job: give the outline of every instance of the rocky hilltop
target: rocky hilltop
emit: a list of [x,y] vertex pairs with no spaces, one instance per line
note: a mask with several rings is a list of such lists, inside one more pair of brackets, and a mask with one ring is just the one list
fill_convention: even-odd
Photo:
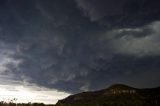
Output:
[[131,87],[126,85],[120,84],[116,84],[114,85],[113,85],[108,88],[101,90],[98,91],[84,92],[78,94],[72,95],[62,100],[59,100],[56,105],[57,106],[160,106],[160,87],[147,89],[140,89]]

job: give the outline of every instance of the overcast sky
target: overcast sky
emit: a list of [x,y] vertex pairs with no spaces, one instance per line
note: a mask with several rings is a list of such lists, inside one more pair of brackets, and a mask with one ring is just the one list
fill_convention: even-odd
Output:
[[[0,100],[17,97],[19,102],[33,102],[56,103],[58,99],[61,99],[71,94],[91,90],[96,90],[105,88],[113,84],[118,83],[127,84],[132,86],[141,88],[148,87],[156,87],[160,85],[160,10],[159,6],[160,2],[159,0],[0,0]],[[26,97],[21,95],[26,93]]]

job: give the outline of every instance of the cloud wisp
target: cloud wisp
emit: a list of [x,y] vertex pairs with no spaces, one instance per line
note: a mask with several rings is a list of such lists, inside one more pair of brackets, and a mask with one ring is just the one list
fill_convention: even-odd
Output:
[[[0,41],[0,76],[1,84],[6,92],[11,92],[6,90],[6,85],[8,89],[16,84],[21,88],[14,88],[17,92],[21,89],[27,92],[48,96],[50,98],[52,98],[49,92],[54,95],[57,95],[57,99],[53,97],[55,101],[60,97],[65,97],[66,95],[83,91],[100,89],[115,83],[123,83],[131,85],[135,85],[135,87],[154,87],[159,85],[160,79],[157,75],[160,75],[158,71],[160,68],[160,54],[159,43],[160,39],[159,35],[160,21],[158,0],[142,0],[144,1],[126,0],[117,1],[115,0],[109,1],[103,0],[99,1],[95,0],[49,0],[45,1],[41,0],[30,0],[24,1],[16,0],[14,1],[8,0],[0,3],[0,15]],[[43,87],[43,91],[37,91],[36,86],[38,89]],[[29,87],[25,85],[27,83],[35,86]],[[61,94],[57,92],[61,90]]]

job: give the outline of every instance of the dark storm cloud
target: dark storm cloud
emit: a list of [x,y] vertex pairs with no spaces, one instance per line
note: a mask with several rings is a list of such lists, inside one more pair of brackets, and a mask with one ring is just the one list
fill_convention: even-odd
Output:
[[78,5],[84,13],[84,15],[88,17],[93,21],[99,22],[100,24],[105,25],[111,27],[111,26],[121,27],[133,27],[146,24],[149,22],[159,19],[160,19],[159,11],[160,13],[159,4],[160,4],[159,0],[155,0],[149,1],[151,0],[120,0],[122,1],[116,0],[74,0],[76,1]]
[[95,0],[75,0],[80,8],[82,8],[83,12],[84,10],[84,15],[88,16],[93,21],[99,20],[106,16],[107,17],[113,16],[115,15],[119,15],[123,14],[123,10],[125,3],[126,5],[127,0],[120,0],[122,1],[114,0],[110,1],[102,0],[99,1]]
[[[43,86],[69,92],[77,92],[85,90],[92,90],[99,89],[114,83],[125,83],[134,85],[140,87],[150,87],[159,85],[159,77],[156,76],[160,74],[158,71],[160,62],[159,59],[160,51],[159,34],[160,22],[158,22],[160,9],[157,7],[158,1],[154,0],[150,3],[149,0],[138,1],[132,0],[115,1],[117,0],[108,1],[104,0],[99,1],[93,0],[92,2],[89,0],[49,0],[45,1],[41,0],[29,0],[25,1],[19,0],[13,1],[9,0],[6,2],[0,2],[2,10],[0,10],[1,15],[0,16],[0,41],[8,47],[0,46],[0,50],[5,50],[7,54],[0,54],[7,57],[11,62],[7,63],[1,62],[0,67],[5,68],[2,74],[8,74],[12,73],[17,79]],[[109,24],[110,28],[107,28]],[[146,79],[150,75],[152,76]]]
[[[100,64],[98,68],[94,71],[91,72],[87,77],[88,80],[86,80],[91,82],[88,82],[92,84],[93,85],[90,85],[91,89],[95,89],[96,88],[98,89],[103,88],[103,87],[108,85],[109,84],[119,83],[123,82],[124,83],[133,85],[137,87],[142,87],[143,84],[143,87],[147,87],[148,81],[152,87],[155,83],[158,83],[159,79],[158,77],[159,73],[158,69],[160,68],[159,65],[159,56],[151,56],[143,58],[138,58],[133,56],[121,55],[115,55],[112,59],[112,60],[108,62],[107,63],[105,59],[99,59],[96,64]],[[154,81],[152,80],[150,79],[154,79]],[[91,83],[95,83],[93,84]],[[154,84],[152,84],[153,82]],[[143,77],[144,76],[146,77]]]

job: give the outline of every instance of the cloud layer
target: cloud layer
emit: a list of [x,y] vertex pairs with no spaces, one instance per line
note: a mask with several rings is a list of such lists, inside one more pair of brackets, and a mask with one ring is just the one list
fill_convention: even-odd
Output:
[[45,1],[39,0],[32,1],[32,0],[23,1],[19,0],[14,1],[8,0],[0,2],[0,14],[2,14],[0,17],[0,55],[1,59],[0,61],[1,77],[3,76],[9,75],[11,79],[34,84],[48,88],[53,88],[64,92],[75,93],[82,91],[100,89],[115,83],[125,83],[131,85],[135,85],[135,87],[151,87],[158,86],[160,81],[158,69],[160,69],[160,51],[159,47],[160,45],[159,30],[160,26],[159,17],[160,10],[157,5],[159,1],[155,0],[151,2],[148,0],[139,1],[131,0],[116,1],[116,0],[109,1],[103,0],[99,1],[93,0],[94,1],[86,0],[72,0],[68,1],[64,0],[49,0]]

